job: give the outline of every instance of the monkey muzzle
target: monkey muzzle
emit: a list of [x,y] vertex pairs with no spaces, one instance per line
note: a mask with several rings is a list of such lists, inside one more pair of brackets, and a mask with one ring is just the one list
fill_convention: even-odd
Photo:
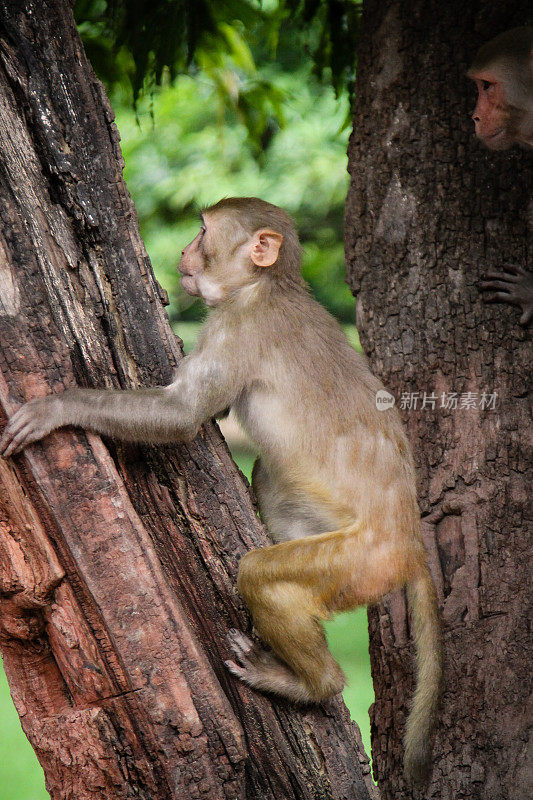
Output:
[[199,296],[199,292],[196,277],[193,275],[186,273],[182,273],[181,284],[184,290],[190,295],[195,296]]

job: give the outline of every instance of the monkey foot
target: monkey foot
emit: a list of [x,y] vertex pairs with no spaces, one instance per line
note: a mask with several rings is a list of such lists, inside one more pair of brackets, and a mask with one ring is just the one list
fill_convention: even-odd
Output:
[[238,662],[230,660],[225,661],[226,666],[232,674],[251,685],[255,685],[254,678],[258,679],[257,659],[260,654],[268,655],[266,651],[262,651],[252,640],[243,633],[235,629],[230,629],[227,637],[230,646]]
[[289,666],[276,656],[274,652],[262,648],[241,632],[231,628],[228,634],[228,641],[236,659],[235,661],[228,660],[224,663],[231,673],[253,688],[267,692],[271,692],[297,702],[307,702],[311,699],[309,691],[305,684],[292,670]]

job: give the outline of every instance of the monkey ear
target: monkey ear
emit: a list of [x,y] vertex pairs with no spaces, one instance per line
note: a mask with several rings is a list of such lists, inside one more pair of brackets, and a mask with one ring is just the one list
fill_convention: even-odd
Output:
[[280,233],[270,229],[260,229],[252,236],[252,247],[250,255],[253,263],[257,266],[264,267],[270,267],[276,262],[278,257],[280,248],[283,241],[283,237]]

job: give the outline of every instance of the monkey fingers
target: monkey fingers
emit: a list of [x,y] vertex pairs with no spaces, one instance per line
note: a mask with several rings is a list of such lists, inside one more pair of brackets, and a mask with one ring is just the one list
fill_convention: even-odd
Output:
[[520,277],[515,273],[510,273],[506,271],[488,273],[483,280],[479,284],[483,292],[492,292],[489,294],[484,294],[484,302],[506,302],[518,305],[520,304],[518,288]]
[[510,273],[512,275],[519,276],[516,279],[517,281],[520,280],[520,276],[522,276],[528,275],[528,271],[518,264],[512,263],[505,263],[502,270],[506,274]]
[[8,422],[4,430],[0,443],[0,454],[4,457],[8,457],[15,452],[20,443],[24,437],[28,423],[26,417],[20,413],[23,409],[19,409],[13,417]]
[[0,456],[7,458],[19,452],[28,445],[39,440],[45,436],[55,427],[51,420],[51,414],[47,412],[50,404],[43,398],[24,404],[9,421],[0,440]]
[[21,451],[25,446],[43,437],[36,435],[31,423],[23,423],[22,427],[18,427],[15,429],[8,427],[5,432],[0,443],[0,455],[6,458]]
[[484,297],[484,302],[503,302],[519,306],[523,312],[519,323],[526,326],[533,318],[533,274],[518,265],[505,265],[504,270],[497,272],[489,272],[480,283],[481,290],[485,292]]
[[532,299],[524,309],[519,321],[522,326],[528,326],[533,319],[533,301]]
[[34,436],[34,432],[30,424],[27,424],[13,437],[4,454],[6,458],[21,451],[26,446],[41,437]]
[[505,284],[506,289],[511,290],[514,285],[518,285],[526,282],[530,273],[519,265],[513,264],[505,264],[501,270],[489,272],[483,278],[479,285],[483,288],[498,288],[496,284],[501,283]]

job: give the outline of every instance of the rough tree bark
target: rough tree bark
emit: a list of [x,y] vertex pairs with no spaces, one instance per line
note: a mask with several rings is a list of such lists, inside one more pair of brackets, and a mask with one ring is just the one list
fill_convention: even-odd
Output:
[[[527,629],[528,604],[527,503],[531,496],[531,455],[526,434],[530,419],[527,394],[531,363],[530,336],[518,326],[519,311],[509,306],[483,306],[476,283],[487,269],[511,262],[531,267],[531,184],[531,154],[520,151],[490,153],[474,140],[471,114],[475,94],[464,74],[478,46],[501,31],[526,22],[524,4],[518,0],[478,2],[423,0],[365,0],[357,72],[357,105],[349,153],[351,180],[346,217],[346,242],[351,286],[358,297],[358,320],[362,343],[375,368],[399,401],[404,392],[436,393],[436,406],[402,411],[416,452],[425,538],[442,606],[445,634],[445,691],[434,754],[433,779],[423,798],[527,800],[533,791],[526,761],[528,684],[531,662]],[[403,594],[397,593],[370,613],[371,661],[377,700],[371,713],[373,759],[383,799],[413,797],[401,775],[401,739],[412,682],[408,618]],[[477,393],[476,408],[449,410],[441,407],[442,392]],[[497,393],[496,410],[481,409],[481,393]]]
[[[271,800],[325,798],[368,800],[372,792],[358,732],[337,700],[305,713],[247,690],[227,673],[222,661],[229,656],[225,638],[228,627],[246,628],[250,622],[235,589],[236,565],[246,549],[266,543],[250,497],[215,425],[208,425],[191,445],[162,448],[114,446],[80,430],[60,431],[11,461],[0,460],[0,573],[2,654],[13,696],[24,727],[43,767],[52,799],[189,798]],[[135,212],[122,178],[122,160],[112,110],[83,53],[67,0],[11,0],[0,3],[0,402],[2,422],[26,399],[77,384],[126,387],[167,383],[181,354],[162,307],[162,297],[139,235]]]

